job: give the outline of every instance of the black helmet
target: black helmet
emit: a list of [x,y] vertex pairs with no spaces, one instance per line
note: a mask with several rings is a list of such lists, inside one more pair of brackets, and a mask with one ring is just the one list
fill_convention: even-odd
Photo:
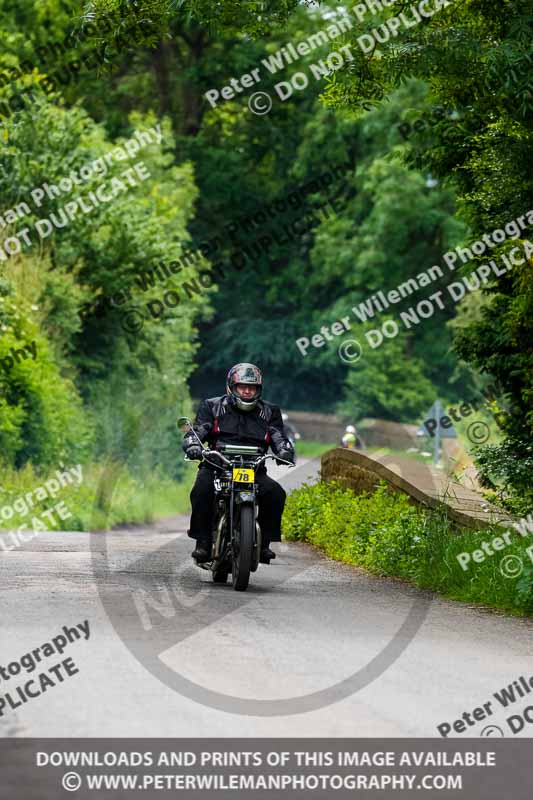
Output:
[[[249,363],[240,363],[233,366],[228,373],[226,388],[230,403],[242,411],[250,411],[256,408],[262,392],[262,374],[258,367]],[[246,384],[256,386],[257,390],[255,397],[249,400],[245,400],[238,395],[235,388],[237,384]]]

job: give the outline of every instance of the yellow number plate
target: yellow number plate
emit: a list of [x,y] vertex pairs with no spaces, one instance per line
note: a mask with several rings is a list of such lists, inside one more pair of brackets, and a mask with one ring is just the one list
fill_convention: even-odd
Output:
[[237,482],[248,483],[254,483],[254,469],[233,468],[233,480]]

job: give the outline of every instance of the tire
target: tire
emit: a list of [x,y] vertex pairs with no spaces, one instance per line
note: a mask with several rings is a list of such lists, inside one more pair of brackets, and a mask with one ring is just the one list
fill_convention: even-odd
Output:
[[221,584],[226,584],[229,574],[229,570],[225,569],[221,569],[219,570],[213,571],[212,576],[214,583]]
[[253,505],[244,505],[241,507],[240,520],[239,545],[239,551],[237,557],[234,556],[232,566],[232,581],[234,590],[239,591],[245,591],[248,586],[252,563],[254,542],[255,524],[255,511]]

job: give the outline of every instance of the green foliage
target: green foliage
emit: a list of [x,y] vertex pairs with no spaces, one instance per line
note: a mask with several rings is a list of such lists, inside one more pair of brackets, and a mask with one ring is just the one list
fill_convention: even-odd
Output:
[[533,568],[531,564],[527,564],[516,585],[516,592],[517,602],[522,609],[526,612],[533,613]]
[[267,14],[264,0],[251,0],[244,5],[236,0],[224,0],[215,4],[207,0],[192,0],[188,2],[181,0],[135,0],[127,3],[123,0],[92,0],[86,4],[86,19],[91,20],[114,11],[128,12],[137,16],[159,22],[163,29],[170,27],[176,19],[185,24],[200,24],[218,31],[226,32],[234,28],[253,35],[258,35],[267,33],[272,23],[283,23],[289,14],[298,4],[298,0],[274,0],[268,4]]
[[[415,263],[421,271],[435,263],[441,251],[458,242],[459,226],[454,224],[452,194],[446,190],[425,190],[426,173],[407,169],[395,154],[389,163],[387,152],[402,141],[397,129],[405,108],[423,98],[427,89],[418,81],[397,91],[385,105],[359,120],[348,114],[324,110],[318,98],[326,83],[313,80],[307,90],[282,103],[275,100],[272,111],[262,118],[250,113],[246,103],[251,90],[212,109],[202,96],[208,88],[221,88],[229,79],[262,64],[261,59],[290,42],[297,42],[325,26],[320,11],[299,6],[281,28],[277,23],[289,7],[272,3],[261,12],[264,29],[249,36],[247,27],[255,12],[253,3],[231,20],[235,7],[225,3],[207,9],[200,3],[172,9],[168,16],[169,36],[153,54],[139,52],[111,87],[111,98],[101,99],[97,88],[87,106],[114,123],[116,105],[127,109],[131,96],[138,97],[137,107],[164,110],[171,118],[180,151],[193,161],[199,192],[197,211],[190,228],[196,248],[216,234],[223,244],[215,256],[227,272],[212,303],[216,314],[200,323],[199,367],[191,384],[195,395],[218,393],[225,368],[239,359],[259,361],[268,379],[267,396],[294,407],[331,410],[343,394],[351,400],[354,387],[345,383],[350,371],[331,351],[313,351],[303,360],[294,343],[297,338],[314,333],[378,289],[388,290],[410,275]],[[425,376],[444,395],[448,392],[465,395],[466,374],[450,351],[450,333],[433,334],[443,321],[436,319],[405,339],[406,356],[414,355]],[[336,185],[310,196],[304,209],[279,215],[269,226],[245,227],[230,237],[223,226],[262,209],[324,172],[334,164],[351,164]],[[262,251],[258,239],[273,232],[283,240],[288,222],[303,217],[312,205],[325,202],[338,195],[337,210],[318,217],[309,232]],[[275,95],[272,85],[328,55],[333,42],[294,63],[275,76],[264,75],[258,88]],[[246,246],[254,253],[238,271],[229,264]],[[409,412],[400,399],[387,410],[390,418],[403,405],[403,419]],[[371,409],[376,415],[381,408],[378,403]],[[211,27],[205,26],[207,12]]]
[[505,437],[500,445],[480,449],[476,459],[485,484],[499,489],[501,501],[517,514],[533,509],[533,489],[531,479],[533,463],[533,344],[533,264],[527,264],[500,281],[498,287],[492,290],[491,302],[484,305],[478,316],[469,326],[458,331],[456,341],[457,352],[464,358],[470,360],[479,370],[494,375],[505,389],[506,397],[513,413],[504,413],[497,419]]
[[[411,137],[406,155],[408,164],[431,172],[457,191],[460,217],[469,226],[471,240],[481,239],[484,235],[527,213],[533,206],[533,140],[531,104],[531,5],[529,1],[497,3],[488,0],[467,0],[444,9],[411,29],[400,28],[398,36],[379,46],[369,55],[363,55],[355,39],[376,23],[375,17],[355,25],[349,35],[356,58],[347,69],[337,72],[324,97],[329,107],[361,113],[363,102],[382,98],[414,79],[424,80],[429,86],[428,102],[455,111],[461,123],[455,126],[439,124]],[[502,421],[503,447],[490,450],[480,459],[485,481],[497,480],[508,501],[518,510],[532,501],[522,478],[530,462],[530,448],[533,437],[533,393],[532,264],[527,262],[508,275],[502,275],[482,290],[489,298],[470,322],[456,327],[456,354],[480,373],[498,378],[516,412]],[[491,251],[489,258],[494,258],[517,244],[513,241]],[[476,258],[462,269],[469,272],[487,257]],[[397,3],[383,14],[384,20],[398,13]],[[522,236],[531,238],[530,224]],[[506,466],[498,470],[499,460]]]
[[[89,531],[94,530],[107,530],[117,525],[128,523],[149,523],[163,516],[186,513],[190,507],[189,494],[196,472],[190,469],[179,484],[171,480],[161,470],[141,476],[134,475],[120,463],[116,462],[113,471],[113,492],[107,497],[102,491],[103,485],[108,486],[110,471],[110,463],[84,466],[82,484],[68,484],[56,496],[38,500],[33,494],[31,510],[25,513],[23,506],[8,522],[10,529],[31,532],[34,518],[38,521],[34,529],[39,532],[43,525],[49,529]],[[56,479],[55,471],[37,473],[30,464],[19,470],[14,470],[4,465],[2,469],[2,484],[0,488],[0,507],[11,506],[21,497],[41,486],[49,479]],[[51,517],[42,517],[43,512],[52,510],[58,502],[62,502],[69,516],[64,522],[56,513]],[[77,464],[69,461],[64,464],[67,469]],[[4,538],[10,546],[14,543]]]
[[312,486],[307,486],[292,493],[287,502],[283,525],[285,538],[307,541],[321,548],[332,558],[366,567],[381,574],[397,575],[405,578],[414,579],[419,575],[417,563],[425,547],[425,517],[408,500],[404,494],[388,494],[383,485],[372,495],[356,495],[334,483],[323,483]]
[[[84,416],[79,396],[71,380],[61,375],[49,341],[36,322],[36,306],[29,307],[15,294],[7,291],[0,295],[0,363],[4,366],[0,375],[0,450],[3,460],[18,466],[31,461],[46,468],[61,460],[83,460],[90,449],[90,431]],[[34,344],[36,358],[28,354],[24,357],[24,345]],[[15,356],[13,350],[20,354]]]
[[326,443],[307,440],[305,439],[301,439],[296,442],[296,452],[298,458],[307,458],[312,459],[320,457],[320,456],[337,445],[333,443]]
[[[163,320],[148,319],[136,337],[125,333],[121,325],[124,308],[108,314],[103,320],[89,315],[80,320],[80,311],[86,302],[134,287],[136,273],[180,256],[189,238],[186,228],[196,195],[191,164],[174,165],[171,151],[173,140],[169,125],[162,121],[163,143],[145,146],[139,155],[151,177],[117,196],[113,202],[79,216],[44,240],[44,250],[38,256],[35,245],[2,264],[5,300],[14,299],[12,314],[18,319],[16,331],[10,314],[5,317],[6,331],[0,342],[2,355],[19,341],[37,341],[38,357],[35,362],[24,361],[0,377],[4,389],[0,433],[6,459],[19,466],[29,461],[45,468],[60,458],[104,458],[108,453],[117,454],[137,470],[163,466],[171,476],[178,477],[174,423],[178,409],[190,407],[186,380],[193,367],[195,319],[208,313],[209,292],[189,297],[184,293],[180,309],[168,309]],[[22,110],[0,125],[0,133],[8,143],[3,153],[5,168],[0,174],[2,209],[12,208],[37,185],[58,183],[65,175],[113,151],[123,140],[109,141],[105,131],[80,108],[61,109],[43,96],[27,110]],[[12,232],[46,218],[72,197],[55,200],[45,197],[38,208],[30,201],[31,211]],[[77,191],[84,196],[132,164],[114,161],[106,176],[93,176]],[[132,114],[127,134],[156,125],[156,118]],[[179,280],[197,278],[197,267],[185,266]],[[144,303],[160,294],[155,288],[143,296]],[[143,417],[152,420],[150,425],[143,424]]]
[[491,489],[497,489],[498,499],[501,504],[508,507],[515,514],[524,515],[533,509],[533,486],[531,478],[533,471],[533,441],[508,437],[503,443],[496,445],[489,445],[483,448],[478,448],[476,454],[476,460],[480,468],[481,479],[484,486]]
[[[338,406],[338,411],[348,418],[356,420],[365,417],[375,416],[379,418],[410,422],[426,412],[435,400],[435,390],[432,384],[424,375],[424,364],[414,356],[406,357],[409,346],[409,337],[402,331],[393,339],[384,338],[383,342],[379,347],[372,349],[361,334],[368,326],[360,326],[359,336],[364,344],[362,357],[349,368],[344,399]],[[382,317],[380,323],[386,322],[387,317]]]
[[[352,319],[354,339],[365,334],[350,310],[378,290],[384,291],[439,262],[442,253],[465,240],[466,225],[474,236],[499,226],[530,208],[532,182],[529,67],[530,21],[526,4],[471,0],[442,11],[366,57],[354,41],[367,25],[355,24],[348,39],[355,57],[344,69],[280,103],[272,87],[342,45],[340,38],[270,76],[263,71],[259,88],[274,96],[273,110],[264,117],[249,112],[247,91],[212,108],[203,94],[258,66],[264,57],[325,27],[321,7],[292,0],[250,3],[170,0],[42,0],[0,0],[0,33],[2,37],[0,102],[27,88],[31,93],[17,111],[0,121],[0,213],[18,203],[36,184],[57,182],[69,171],[108,154],[137,128],[162,123],[165,141],[144,148],[140,156],[152,175],[148,181],[53,234],[38,248],[0,264],[1,294],[26,321],[18,334],[37,340],[44,360],[1,374],[0,442],[8,462],[47,467],[63,453],[124,462],[136,479],[157,467],[176,479],[180,474],[174,416],[190,410],[188,380],[195,395],[219,393],[229,364],[242,360],[258,361],[266,373],[266,398],[294,407],[360,413],[410,421],[438,395],[461,400],[476,381],[466,363],[499,377],[518,412],[503,424],[520,465],[501,449],[486,470],[512,494],[528,497],[523,478],[532,426],[531,269],[526,265],[493,285],[487,304],[465,303],[456,326],[448,309],[367,354],[361,362],[349,367],[336,355],[340,339],[302,357],[294,342],[345,315]],[[135,294],[136,274],[200,246],[217,234],[222,242],[214,257],[228,273],[215,290],[185,298],[161,320],[148,319],[137,337],[123,332],[121,308],[79,318],[80,309],[122,290],[133,290],[135,305],[160,297],[160,288]],[[302,208],[275,217],[272,229],[247,222],[235,237],[224,226],[254,213],[339,164],[349,165],[334,185],[308,194]],[[403,142],[397,124],[427,114],[435,103],[457,114],[458,123],[436,122]],[[313,219],[308,231],[282,239],[285,225],[333,197],[336,209]],[[53,89],[54,70],[95,51],[97,66],[80,68],[68,85]],[[57,60],[39,55],[37,47],[67,41],[73,46]],[[30,226],[60,205],[48,199],[19,223]],[[189,267],[165,286],[180,291],[180,279],[198,277],[198,265]],[[239,271],[227,266],[248,245],[253,252]],[[266,249],[258,247],[260,237],[274,233],[280,238]],[[498,476],[494,466],[500,455],[506,471]],[[92,178],[79,192],[90,192],[99,182]],[[438,187],[427,187],[428,173],[439,178]],[[376,106],[370,113],[361,111],[365,100]],[[457,333],[457,353],[451,350],[452,331]],[[400,10],[397,4],[384,12],[384,19]],[[454,209],[458,191],[462,223]],[[115,163],[109,174],[118,175],[123,167]],[[8,330],[2,348],[13,346]]]
[[502,535],[502,527],[494,526],[477,531],[457,530],[444,512],[426,511],[411,504],[405,494],[389,492],[384,483],[373,493],[356,495],[335,482],[307,485],[293,492],[288,498],[283,523],[284,537],[289,540],[304,541],[318,547],[334,559],[365,568],[378,574],[398,577],[425,588],[464,602],[477,603],[520,613],[530,613],[533,609],[533,585],[527,539],[514,534],[514,541],[504,549],[504,554],[518,556],[525,566],[522,576],[512,579],[504,577],[499,568],[502,554],[497,554],[480,563],[471,563],[467,571],[463,570],[457,559],[457,554],[481,548],[481,543]]
[[[193,163],[199,194],[195,216],[189,221],[193,247],[199,247],[216,234],[223,244],[215,256],[227,273],[212,301],[216,313],[200,322],[199,368],[193,376],[194,394],[216,394],[228,365],[241,359],[259,361],[268,379],[267,396],[294,407],[331,410],[342,396],[354,403],[353,372],[330,350],[311,350],[303,360],[294,343],[297,338],[314,333],[380,288],[386,291],[411,275],[414,264],[425,270],[457,239],[451,192],[425,189],[426,173],[407,169],[399,160],[401,138],[397,128],[406,107],[424,99],[426,88],[419,80],[399,89],[383,106],[358,121],[351,115],[323,110],[318,97],[326,84],[317,81],[286,103],[275,102],[271,113],[261,118],[249,112],[244,94],[211,109],[201,94],[260,64],[263,57],[289,42],[299,41],[325,25],[319,10],[298,6],[281,29],[278,23],[291,11],[291,3],[271,4],[260,12],[252,3],[245,10],[230,3],[177,5],[135,2],[130,10],[169,30],[155,50],[141,49],[118,62],[118,78],[107,83],[106,97],[86,73],[80,74],[80,89],[85,90],[84,106],[95,116],[104,116],[109,127],[126,136],[125,120],[129,108],[168,113],[180,152]],[[403,339],[405,358],[413,358],[413,380],[422,372],[422,397],[430,381],[441,395],[454,391],[463,396],[466,376],[450,352],[450,333],[433,334],[443,320],[436,318]],[[284,197],[293,187],[303,185],[337,164],[351,165],[335,185],[309,196],[304,208],[278,215],[269,226],[243,227],[236,236],[227,236],[223,226]],[[284,225],[337,195],[337,209],[316,217],[310,231],[262,251],[257,242],[265,233],[285,237]],[[406,420],[413,408],[403,389],[385,405],[381,388],[360,400],[367,413]],[[274,94],[273,84],[312,64],[333,49],[333,42],[304,57],[276,76],[265,75],[259,88]],[[93,19],[122,3],[88,3],[85,17]],[[229,261],[249,246],[254,254],[238,272]],[[93,351],[92,335],[85,340]]]
[[[198,136],[206,144],[192,153],[197,165],[202,213],[195,225],[198,242],[208,230],[219,232],[221,213],[225,222],[242,217],[234,204],[252,211],[285,195],[294,185],[301,185],[327,170],[329,163],[353,164],[333,189],[316,194],[317,204],[336,196],[335,211],[328,207],[310,232],[282,246],[275,245],[247,262],[237,276],[231,269],[214,302],[216,316],[202,327],[201,367],[194,377],[194,393],[217,393],[214,371],[222,358],[227,365],[242,358],[259,361],[268,379],[268,395],[294,407],[331,410],[341,397],[354,404],[353,372],[336,355],[337,343],[318,350],[311,347],[303,360],[294,342],[298,337],[309,336],[346,315],[350,318],[355,339],[364,333],[351,309],[380,289],[385,292],[438,262],[442,253],[459,242],[465,227],[453,221],[453,194],[448,190],[426,188],[427,173],[410,169],[400,161],[401,139],[397,129],[405,105],[424,91],[416,82],[392,95],[390,102],[359,121],[342,113],[333,114],[321,108],[318,100],[306,96],[274,108],[262,123],[260,161],[257,150],[257,118],[240,114],[238,102],[227,103],[210,113]],[[427,399],[429,382],[436,387],[431,394],[465,396],[470,378],[451,351],[451,332],[443,326],[453,312],[445,310],[401,339],[404,347],[400,357],[411,361],[413,382],[422,374],[421,395]],[[376,393],[360,398],[365,413],[405,420],[413,413],[413,404],[405,403],[403,383],[398,392],[392,382],[388,391],[390,402],[371,402]],[[226,163],[232,180],[219,187],[214,168],[214,159]],[[254,235],[243,231],[236,240],[244,246],[256,245],[260,230]],[[414,294],[394,310],[404,310],[423,296]],[[290,31],[270,47],[298,39]],[[223,258],[240,251],[229,239]],[[288,220],[282,217],[272,225],[279,234]],[[248,286],[244,296],[235,292],[240,280]],[[229,214],[216,201],[220,198],[234,210]],[[220,141],[235,143],[231,149],[218,147]],[[392,155],[385,155],[391,145],[395,148]],[[286,375],[293,376],[288,387]]]

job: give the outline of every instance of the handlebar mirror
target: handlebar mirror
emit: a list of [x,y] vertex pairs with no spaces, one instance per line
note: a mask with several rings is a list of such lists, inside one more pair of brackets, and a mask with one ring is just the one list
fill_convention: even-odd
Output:
[[185,434],[192,434],[200,446],[200,447],[204,447],[202,441],[195,430],[192,422],[186,417],[180,417],[177,422],[177,425],[180,431]]

